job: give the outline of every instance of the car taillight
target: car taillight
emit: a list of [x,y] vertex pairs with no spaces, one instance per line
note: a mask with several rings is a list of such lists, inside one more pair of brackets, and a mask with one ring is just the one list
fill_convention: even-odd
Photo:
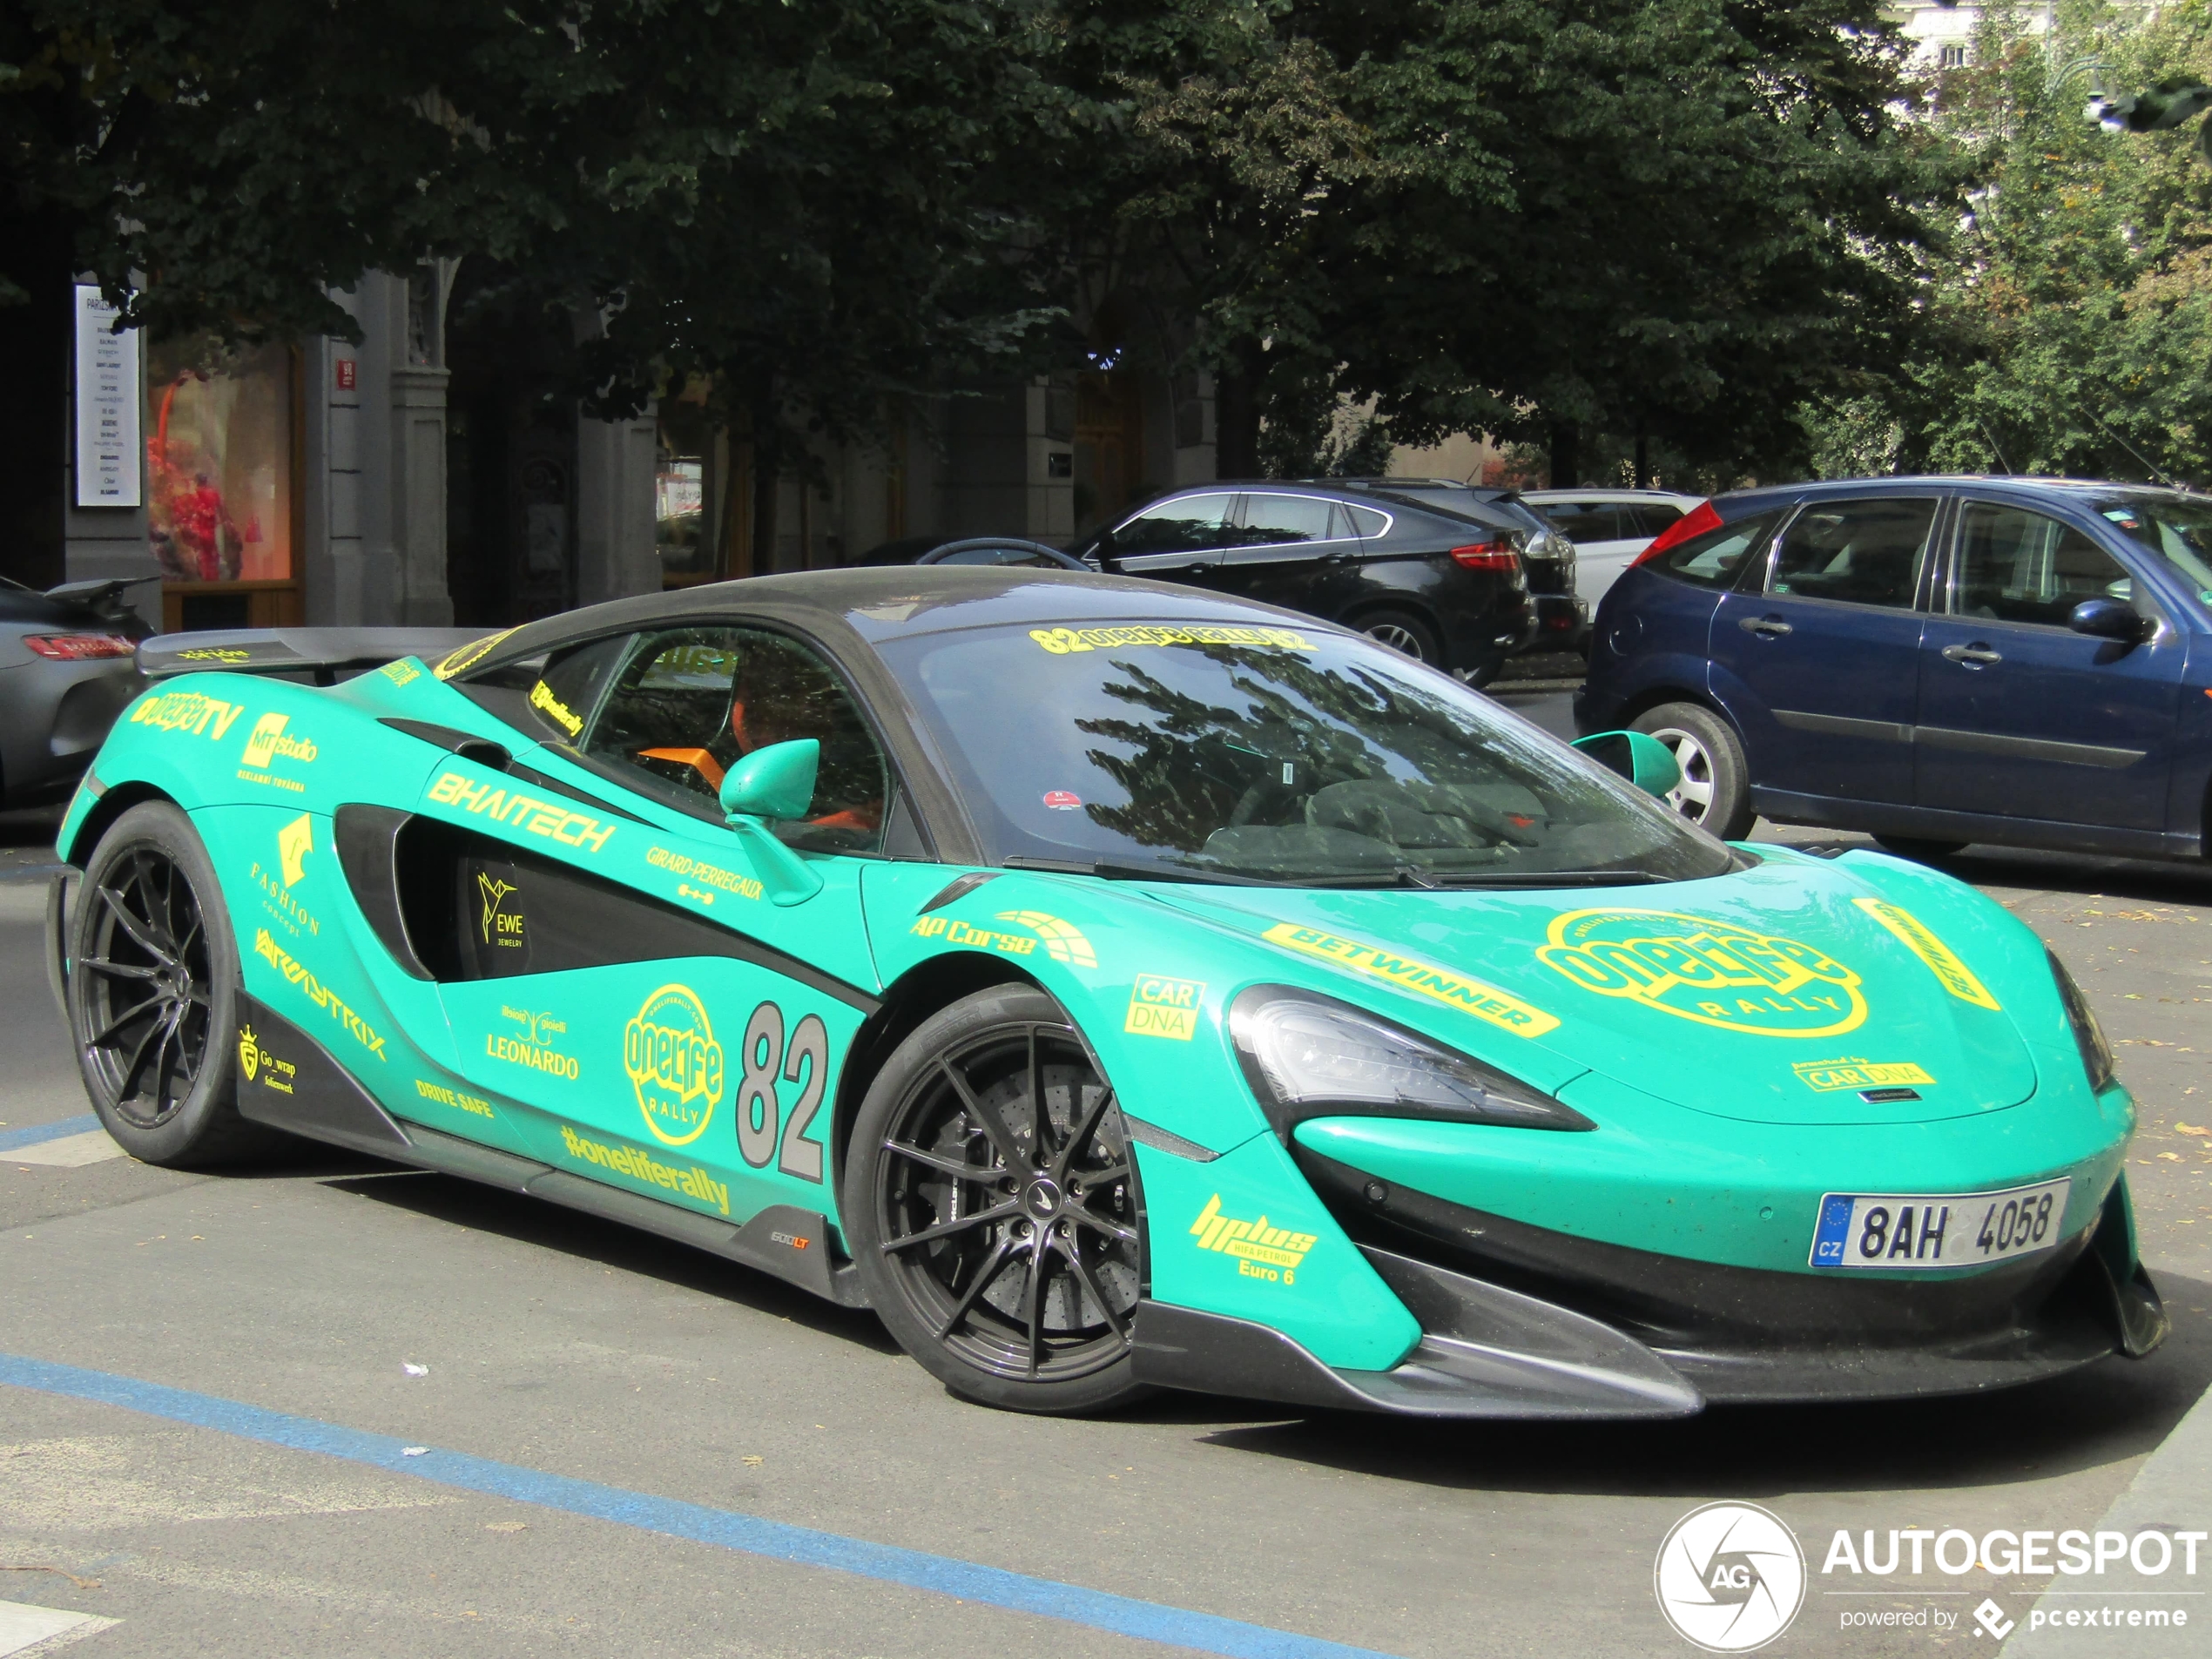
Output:
[[135,654],[135,642],[123,636],[98,634],[25,635],[23,643],[36,654],[47,659],[71,661],[128,657]]
[[1520,555],[1513,544],[1502,539],[1450,549],[1450,557],[1465,568],[1512,574],[1519,569]]
[[1721,527],[1724,522],[1709,500],[1678,520],[1643,550],[1632,563],[1631,567],[1650,562],[1684,542]]

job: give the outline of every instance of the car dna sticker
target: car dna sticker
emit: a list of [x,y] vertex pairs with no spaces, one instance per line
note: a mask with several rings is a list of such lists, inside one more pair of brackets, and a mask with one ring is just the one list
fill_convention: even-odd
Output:
[[1843,1035],[1859,1027],[1868,1011],[1858,974],[1811,946],[1723,921],[1666,912],[1607,908],[1570,912],[1554,918],[1537,958],[1581,988],[1700,1023],[1753,1035],[1799,1038]]

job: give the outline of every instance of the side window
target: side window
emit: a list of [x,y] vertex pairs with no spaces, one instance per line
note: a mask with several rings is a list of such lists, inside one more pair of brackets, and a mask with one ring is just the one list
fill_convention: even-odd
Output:
[[1388,516],[1378,510],[1360,506],[1344,504],[1339,510],[1349,519],[1352,533],[1366,539],[1378,538],[1386,534],[1393,522]]
[[1192,551],[1223,546],[1227,522],[1236,497],[1226,493],[1174,498],[1157,504],[1114,530],[1112,551],[1117,556]]
[[822,745],[816,792],[805,818],[775,826],[786,842],[820,851],[878,851],[889,790],[885,759],[852,696],[818,654],[786,637],[760,630],[718,626],[664,631],[637,636],[580,745],[590,757],[627,773],[635,787],[686,810],[719,818],[718,791],[729,768],[754,750],[784,741],[813,737]]
[[1344,531],[1333,528],[1333,503],[1326,500],[1288,496],[1253,495],[1245,497],[1240,524],[1232,540],[1242,546],[1280,545],[1326,540]]
[[1683,516],[1685,509],[1668,503],[1642,502],[1622,509],[1622,534],[1624,537],[1655,538],[1674,525]]
[[1952,602],[1953,614],[2012,622],[2065,626],[2074,607],[2087,598],[2107,597],[2133,601],[2134,585],[2125,568],[2083,532],[2037,512],[1986,503],[1967,503],[1962,510]]
[[1733,587],[1747,563],[1763,553],[1780,516],[1779,510],[1737,519],[1686,540],[1660,555],[1653,567],[1679,580],[1710,588]]
[[1541,510],[1561,531],[1579,546],[1619,539],[1634,532],[1619,529],[1620,511],[1611,504],[1595,502],[1555,502],[1547,504]]
[[1770,579],[1770,592],[1799,597],[1824,598],[1884,608],[1911,608],[1937,504],[1932,498],[1811,503],[1796,517],[1777,550]]

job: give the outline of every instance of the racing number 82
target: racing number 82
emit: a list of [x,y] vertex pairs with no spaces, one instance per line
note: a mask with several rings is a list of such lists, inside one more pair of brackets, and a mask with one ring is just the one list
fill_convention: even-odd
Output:
[[[823,1148],[805,1136],[826,1092],[829,1042],[826,1027],[819,1016],[810,1013],[800,1019],[786,1047],[784,1014],[776,1003],[765,1001],[756,1008],[746,1027],[742,1049],[743,1072],[736,1103],[737,1135],[739,1152],[750,1167],[764,1168],[773,1157],[779,1172],[817,1184],[823,1181]],[[782,1080],[804,1082],[799,1097],[779,1133],[780,1109],[777,1089],[779,1069]]]

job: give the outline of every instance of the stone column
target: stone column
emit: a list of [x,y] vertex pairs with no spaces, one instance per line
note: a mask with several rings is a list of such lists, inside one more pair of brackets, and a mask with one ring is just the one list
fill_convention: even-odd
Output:
[[450,625],[454,612],[447,583],[446,546],[446,441],[448,370],[442,367],[409,363],[393,368],[390,379],[393,562],[391,582],[393,621],[403,625]]
[[583,605],[660,590],[662,578],[656,547],[657,419],[650,410],[633,419],[609,422],[579,418],[577,425],[577,600]]

